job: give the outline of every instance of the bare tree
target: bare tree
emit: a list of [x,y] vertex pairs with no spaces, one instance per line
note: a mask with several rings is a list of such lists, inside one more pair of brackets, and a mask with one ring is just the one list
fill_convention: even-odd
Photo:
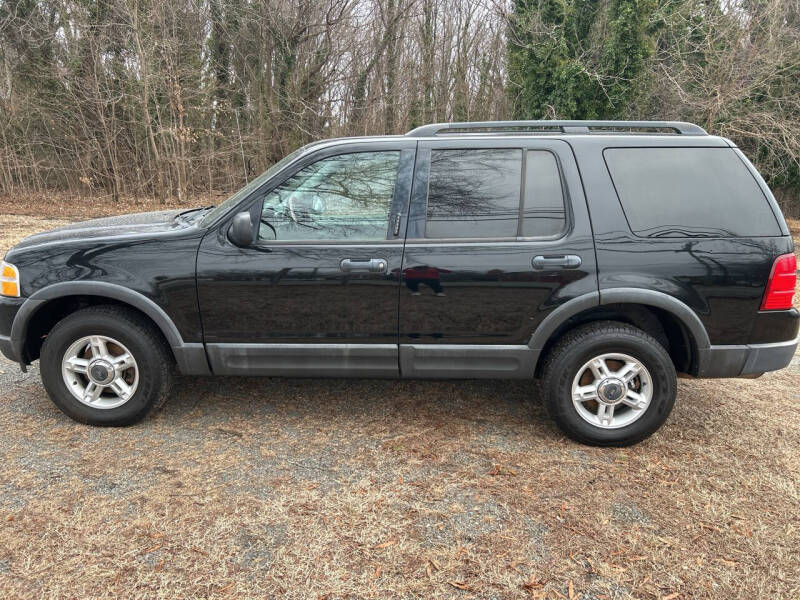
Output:
[[[507,73],[507,47],[515,42],[506,22],[512,6],[511,0],[113,0],[89,3],[78,0],[0,0],[0,194],[56,190],[79,196],[91,194],[186,199],[196,193],[221,193],[234,189],[301,144],[323,137],[403,132],[424,122],[508,118],[512,112]],[[654,47],[635,99],[624,111],[632,116],[675,117],[697,121],[740,144],[787,198],[796,198],[800,183],[800,0],[669,0],[653,11],[649,29]],[[594,41],[581,50],[588,66],[601,54],[604,23],[598,22],[592,31]],[[548,35],[536,6],[531,0],[530,26],[540,35]],[[602,84],[617,83],[613,73],[604,73]]]

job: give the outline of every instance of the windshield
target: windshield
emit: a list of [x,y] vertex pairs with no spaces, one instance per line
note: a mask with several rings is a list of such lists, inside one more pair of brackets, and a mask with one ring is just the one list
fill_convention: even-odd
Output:
[[288,155],[273,165],[223,202],[205,215],[201,222],[201,226],[207,226],[238,203],[270,178],[298,156],[307,146],[303,146]]

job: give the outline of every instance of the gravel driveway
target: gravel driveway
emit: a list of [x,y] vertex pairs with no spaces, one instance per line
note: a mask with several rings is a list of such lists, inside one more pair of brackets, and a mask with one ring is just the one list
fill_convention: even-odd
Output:
[[593,449],[568,442],[550,425],[540,404],[531,398],[534,385],[522,382],[417,382],[208,378],[180,381],[173,398],[156,416],[125,430],[92,428],[71,422],[48,401],[34,367],[27,375],[3,359],[0,369],[0,446],[4,460],[0,488],[0,585],[4,597],[55,598],[121,597],[454,598],[565,597],[600,598],[797,598],[800,591],[799,419],[800,355],[790,369],[757,381],[680,382],[678,403],[668,424],[650,440],[631,449]]

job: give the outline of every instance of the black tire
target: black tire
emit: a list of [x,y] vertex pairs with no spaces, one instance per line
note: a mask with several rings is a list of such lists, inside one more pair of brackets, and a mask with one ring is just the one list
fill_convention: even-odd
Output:
[[[577,328],[567,333],[548,353],[543,368],[542,386],[544,394],[544,402],[549,414],[562,431],[573,440],[586,444],[600,446],[626,446],[634,444],[650,436],[666,421],[673,407],[677,389],[677,379],[674,366],[665,348],[654,338],[636,327],[613,321],[598,321]],[[579,371],[590,359],[607,353],[621,353],[633,357],[646,367],[652,380],[652,399],[642,415],[631,423],[616,429],[607,429],[591,423],[581,417],[572,400],[572,384]]]
[[[43,343],[40,359],[40,373],[45,388],[52,401],[67,415],[81,423],[102,426],[124,426],[138,422],[151,411],[160,407],[167,399],[172,383],[174,372],[174,361],[171,351],[155,326],[139,314],[123,307],[109,305],[92,307],[80,310],[66,317],[55,325]],[[122,343],[135,358],[139,372],[138,386],[132,396],[121,406],[105,409],[91,407],[81,402],[69,391],[62,375],[61,364],[65,353],[71,345],[82,337],[91,335],[104,335]]]

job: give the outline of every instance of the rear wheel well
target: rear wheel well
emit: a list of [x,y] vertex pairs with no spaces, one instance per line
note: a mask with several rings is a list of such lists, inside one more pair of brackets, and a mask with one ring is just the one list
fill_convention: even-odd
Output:
[[162,331],[147,314],[131,305],[124,302],[103,296],[85,295],[70,295],[51,300],[39,308],[29,319],[22,351],[25,362],[31,362],[39,358],[43,341],[47,335],[57,323],[67,316],[81,309],[92,306],[106,305],[122,307],[150,322],[169,348],[167,340]]
[[[542,351],[542,357],[546,356],[550,350],[565,334],[579,326],[596,321],[619,321],[638,328],[655,338],[668,352],[677,372],[692,374],[696,372],[697,346],[689,331],[679,318],[667,311],[656,307],[639,304],[609,304],[590,308],[571,317],[559,326],[549,338]],[[544,361],[538,361],[536,376],[539,376]]]

